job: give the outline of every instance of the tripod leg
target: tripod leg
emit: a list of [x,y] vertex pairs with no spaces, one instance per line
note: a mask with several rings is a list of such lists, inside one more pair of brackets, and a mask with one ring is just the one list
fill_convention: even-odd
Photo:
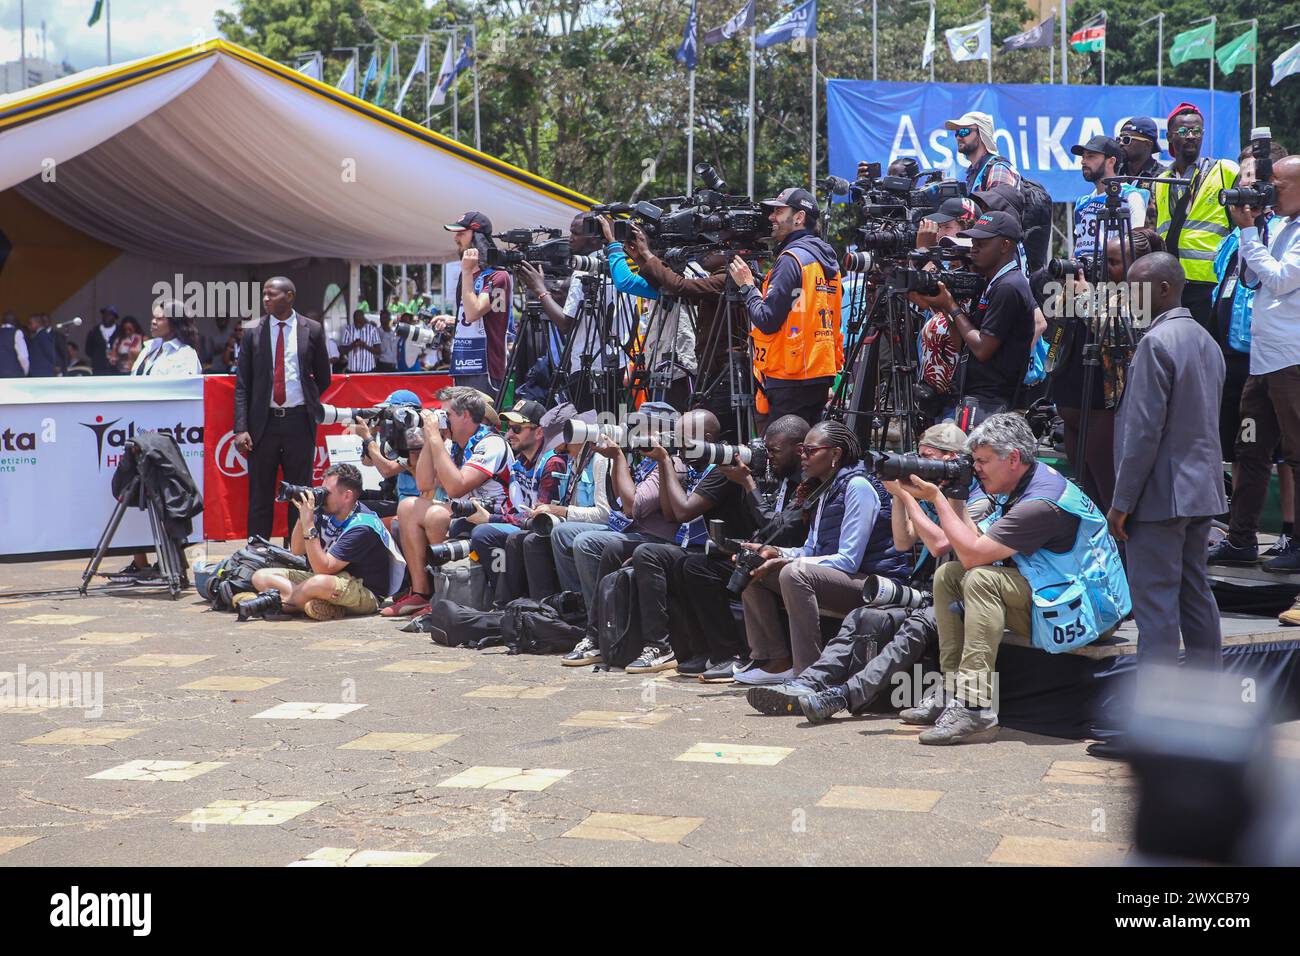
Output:
[[127,509],[135,487],[134,483],[119,497],[113,513],[110,518],[83,575],[79,591],[83,596],[87,593],[88,584],[98,571],[99,566],[116,532]]
[[175,543],[168,534],[165,520],[160,503],[153,497],[147,495],[147,509],[161,574],[166,582],[173,599],[177,598],[181,590],[180,583],[179,558]]

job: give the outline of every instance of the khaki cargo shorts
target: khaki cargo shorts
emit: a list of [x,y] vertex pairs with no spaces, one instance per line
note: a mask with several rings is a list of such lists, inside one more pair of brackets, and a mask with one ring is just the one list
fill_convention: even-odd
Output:
[[[378,609],[378,601],[371,591],[364,587],[361,580],[343,571],[336,575],[323,575],[332,579],[334,584],[333,596],[328,599],[329,603],[344,608],[347,613],[353,615],[365,615],[375,613]],[[317,576],[315,572],[289,569],[277,569],[277,573],[281,574],[295,585]]]

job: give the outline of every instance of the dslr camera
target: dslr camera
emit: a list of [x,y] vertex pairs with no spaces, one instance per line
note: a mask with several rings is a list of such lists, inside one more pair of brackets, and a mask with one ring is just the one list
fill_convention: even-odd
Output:
[[761,439],[756,439],[747,444],[735,445],[720,443],[713,443],[697,440],[687,441],[680,452],[681,457],[692,464],[727,466],[737,464],[747,465],[753,473],[766,473],[768,467],[767,450]]
[[351,424],[358,421],[363,421],[375,430],[377,439],[396,455],[403,457],[409,456],[413,448],[422,447],[423,441],[420,431],[420,409],[407,405],[393,405],[383,404],[369,408],[351,408],[323,405],[319,424]]
[[869,456],[876,474],[883,480],[903,480],[912,475],[938,486],[949,499],[963,500],[968,497],[973,475],[973,459],[968,455],[963,455],[951,460],[938,460],[925,458],[915,453],[871,452]]
[[423,303],[414,316],[419,322],[408,321],[404,322],[400,321],[394,324],[394,331],[400,341],[409,342],[419,347],[436,351],[440,351],[450,344],[454,337],[454,329],[449,328],[439,331],[426,324],[437,316],[431,309],[432,296],[428,293],[420,293]]
[[285,502],[296,503],[297,499],[304,494],[312,495],[316,508],[323,508],[328,491],[323,487],[315,487],[295,484],[281,481],[278,487],[276,497],[276,502]]
[[1267,127],[1252,128],[1250,144],[1251,154],[1255,161],[1256,181],[1252,186],[1219,190],[1219,202],[1224,207],[1240,207],[1247,206],[1258,209],[1272,206],[1276,200],[1276,192],[1272,181],[1273,171],[1271,155],[1272,142],[1271,137],[1271,129]]
[[726,591],[738,600],[751,582],[755,571],[767,560],[762,557],[760,551],[744,547],[744,543],[739,540],[725,537],[725,522],[720,519],[708,519],[707,524],[708,541],[706,549],[707,553],[734,556],[735,566],[726,584]]

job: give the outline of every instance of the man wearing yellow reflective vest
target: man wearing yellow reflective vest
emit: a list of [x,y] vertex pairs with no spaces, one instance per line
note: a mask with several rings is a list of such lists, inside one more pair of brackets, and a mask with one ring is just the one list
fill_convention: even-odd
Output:
[[760,289],[755,287],[751,268],[737,255],[729,267],[731,277],[741,291],[750,323],[754,349],[754,374],[759,381],[768,407],[764,409],[761,397],[758,410],[773,421],[791,413],[814,425],[821,418],[833,383],[844,362],[841,326],[841,279],[834,249],[817,234],[818,208],[810,191],[791,187],[761,204],[768,209],[777,256]]
[[[1205,122],[1199,109],[1188,103],[1181,103],[1169,116],[1167,124],[1168,149],[1174,162],[1158,176],[1152,188],[1155,223],[1167,251],[1177,256],[1187,279],[1181,303],[1207,331],[1214,335],[1213,294],[1216,284],[1214,262],[1217,248],[1233,229],[1225,209],[1218,201],[1219,190],[1234,187],[1238,174],[1238,165],[1230,160],[1215,160],[1200,156],[1205,136]],[[1161,183],[1160,179],[1191,179],[1190,187]]]

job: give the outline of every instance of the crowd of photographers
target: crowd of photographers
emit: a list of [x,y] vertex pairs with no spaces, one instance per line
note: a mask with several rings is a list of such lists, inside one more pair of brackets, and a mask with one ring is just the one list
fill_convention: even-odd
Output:
[[[450,387],[432,410],[404,391],[370,414],[336,417],[362,440],[362,460],[393,483],[388,495],[367,505],[355,468],[332,467],[321,493],[299,488],[295,545],[309,555],[311,572],[262,572],[244,616],[282,607],[324,618],[352,612],[427,619],[454,589],[453,568],[482,576],[481,614],[548,604],[574,630],[562,663],[746,685],[755,709],[824,721],[836,713],[898,707],[928,745],[990,740],[997,732],[996,655],[1007,629],[1054,653],[1107,637],[1133,608],[1117,542],[1115,432],[1133,346],[1146,328],[1185,311],[1241,362],[1240,415],[1256,419],[1258,435],[1236,441],[1237,476],[1230,533],[1209,560],[1253,560],[1259,511],[1276,447],[1290,465],[1300,464],[1300,263],[1292,235],[1300,201],[1300,161],[1256,141],[1244,164],[1198,157],[1204,122],[1186,103],[1168,118],[1171,168],[1158,164],[1156,123],[1143,116],[1077,147],[1082,181],[1070,257],[1049,260],[1046,194],[997,153],[992,117],[973,111],[947,124],[970,167],[964,182],[936,180],[905,159],[888,168],[862,163],[856,183],[827,183],[853,203],[861,222],[843,260],[827,241],[823,210],[809,191],[793,187],[759,204],[732,195],[709,167],[697,169],[704,185],[691,196],[601,208],[574,218],[569,237],[523,230],[494,235],[487,217],[472,211],[450,226],[463,253],[456,316],[436,318],[415,334],[433,339],[455,323]],[[1120,299],[1130,268],[1149,255],[1162,313]],[[900,699],[893,685],[919,663],[943,678]],[[1077,484],[1039,459],[1061,432]],[[1300,569],[1300,552],[1282,541],[1274,570]],[[1219,407],[1178,410],[1219,420]]]

